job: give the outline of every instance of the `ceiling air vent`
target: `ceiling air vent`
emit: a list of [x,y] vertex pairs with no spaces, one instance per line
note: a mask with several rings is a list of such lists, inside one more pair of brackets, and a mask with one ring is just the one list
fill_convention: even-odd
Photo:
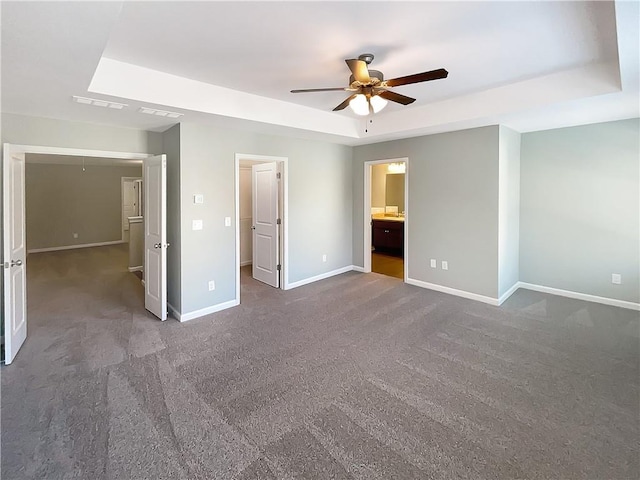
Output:
[[127,104],[120,103],[104,100],[88,98],[87,97],[73,96],[73,98],[76,103],[111,108],[120,110],[128,106]]
[[141,107],[138,111],[141,113],[152,115],[160,116],[170,118],[178,118],[184,115],[183,114],[175,112],[166,111],[148,107]]

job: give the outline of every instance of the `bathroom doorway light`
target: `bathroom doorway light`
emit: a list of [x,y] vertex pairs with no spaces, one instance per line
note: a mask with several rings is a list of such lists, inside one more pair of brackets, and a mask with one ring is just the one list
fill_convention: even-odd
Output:
[[406,171],[406,167],[404,162],[399,162],[395,163],[389,163],[387,169],[389,173],[396,174],[405,173]]

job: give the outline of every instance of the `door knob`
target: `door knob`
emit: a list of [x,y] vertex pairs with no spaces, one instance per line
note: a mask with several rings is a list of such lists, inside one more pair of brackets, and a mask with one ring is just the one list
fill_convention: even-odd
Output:
[[161,246],[161,244],[160,243],[156,243],[155,245],[154,243],[154,248],[160,248]]
[[254,230],[255,230],[255,226],[251,226],[251,229]]
[[22,260],[15,260],[17,261],[11,260],[11,266],[21,266],[23,264]]
[[166,246],[166,248],[170,247],[171,245],[168,241],[165,246]]

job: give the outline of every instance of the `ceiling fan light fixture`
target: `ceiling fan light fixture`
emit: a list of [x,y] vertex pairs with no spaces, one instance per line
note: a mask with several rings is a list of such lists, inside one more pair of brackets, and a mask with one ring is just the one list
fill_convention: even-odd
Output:
[[387,104],[387,100],[377,95],[375,95],[370,98],[370,103],[374,113],[377,113],[384,109]]
[[363,94],[357,94],[349,103],[350,108],[352,109],[354,113],[358,115],[365,116],[369,114],[369,104],[365,95]]

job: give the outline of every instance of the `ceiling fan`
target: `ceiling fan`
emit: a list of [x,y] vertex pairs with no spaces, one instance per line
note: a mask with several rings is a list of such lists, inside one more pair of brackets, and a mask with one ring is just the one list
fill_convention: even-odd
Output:
[[448,76],[448,71],[443,68],[416,74],[385,80],[381,71],[371,70],[367,67],[374,59],[374,54],[362,54],[356,59],[349,59],[345,60],[352,74],[349,79],[349,87],[306,89],[291,90],[291,93],[300,93],[330,91],[343,91],[354,92],[349,97],[332,110],[338,111],[350,106],[357,115],[366,115],[379,112],[386,106],[388,100],[405,105],[413,103],[416,99],[389,90],[390,87],[394,87],[445,78]]

